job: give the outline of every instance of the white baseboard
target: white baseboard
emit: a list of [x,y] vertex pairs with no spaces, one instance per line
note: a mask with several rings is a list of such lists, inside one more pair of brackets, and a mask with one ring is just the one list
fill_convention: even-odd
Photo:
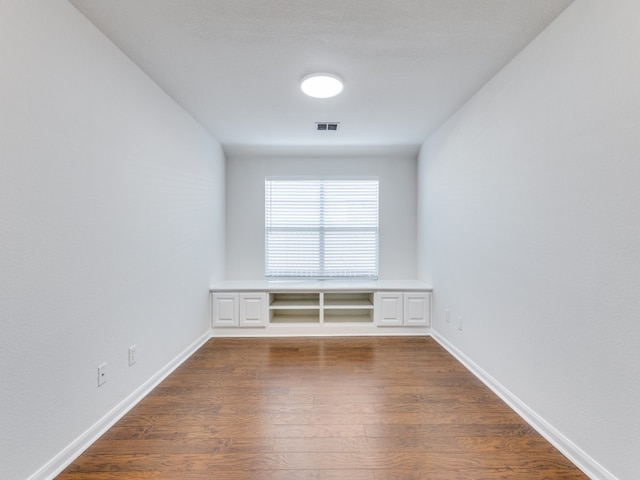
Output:
[[31,476],[27,480],[49,480],[59,474],[119,420],[135,406],[161,382],[205,343],[211,338],[210,330],[184,350],[164,367],[121,402],[96,423]]
[[230,338],[253,337],[265,338],[272,337],[333,337],[368,336],[430,336],[430,327],[380,327],[373,325],[342,324],[338,323],[334,325],[328,324],[304,325],[270,325],[266,328],[228,328],[220,327],[212,329],[212,338]]
[[496,394],[531,426],[572,462],[578,468],[593,480],[620,480],[612,474],[577,446],[502,385],[445,338],[432,329],[431,336],[489,388]]

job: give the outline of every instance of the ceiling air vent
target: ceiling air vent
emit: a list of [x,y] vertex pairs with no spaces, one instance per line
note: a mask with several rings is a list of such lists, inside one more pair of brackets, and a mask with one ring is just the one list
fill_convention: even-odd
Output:
[[339,124],[339,122],[334,122],[330,123],[326,122],[316,122],[316,126],[318,131],[337,131]]

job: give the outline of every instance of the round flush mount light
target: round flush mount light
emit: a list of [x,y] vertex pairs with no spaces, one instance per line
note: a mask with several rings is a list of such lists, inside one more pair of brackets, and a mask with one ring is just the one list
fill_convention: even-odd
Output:
[[316,98],[328,98],[333,97],[341,93],[343,89],[343,82],[338,76],[326,73],[316,73],[304,77],[301,84],[301,90],[307,95]]

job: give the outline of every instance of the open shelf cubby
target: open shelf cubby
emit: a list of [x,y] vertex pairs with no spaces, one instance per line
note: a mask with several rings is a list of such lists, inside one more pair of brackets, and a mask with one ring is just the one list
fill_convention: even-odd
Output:
[[325,308],[324,313],[324,323],[373,323],[373,309],[353,308],[329,309]]
[[270,293],[269,306],[272,309],[278,308],[279,309],[294,309],[298,308],[307,309],[307,308],[314,309],[319,309],[320,305],[320,293]]
[[374,320],[373,313],[374,305],[373,292],[328,292],[324,294],[323,310],[325,323],[372,323]]
[[373,309],[374,302],[373,299],[373,292],[333,292],[329,293],[324,293],[324,309],[343,308],[366,309]]
[[320,293],[314,293],[298,292],[296,293],[271,293],[269,296],[269,322],[273,324],[306,323],[320,323]]
[[373,312],[374,305],[373,298],[373,292],[306,292],[284,293],[274,292],[269,295],[269,324],[284,324],[351,323],[373,323],[374,319]]
[[270,311],[270,317],[269,322],[272,324],[309,323],[319,323],[320,319],[319,310],[314,311],[306,310],[298,310],[292,309],[280,310],[274,309]]

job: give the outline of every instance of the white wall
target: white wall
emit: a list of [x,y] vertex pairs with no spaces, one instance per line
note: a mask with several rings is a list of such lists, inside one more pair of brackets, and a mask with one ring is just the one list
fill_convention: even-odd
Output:
[[[0,4],[0,314],[0,479],[24,479],[38,470],[107,414],[110,410],[207,332],[208,285],[224,277],[224,158],[220,146],[65,0],[3,0]],[[97,364],[108,362],[109,381],[97,389]],[[138,345],[138,363],[130,369],[127,365],[127,349],[133,343]]]
[[[572,445],[595,477],[608,478],[606,470],[621,479],[640,479],[640,207],[640,3],[635,0],[578,0],[422,146],[419,161],[418,239],[419,277],[434,284],[435,331],[560,433]],[[444,309],[450,309],[451,324],[444,321]],[[463,316],[463,331],[458,330],[457,318]]]
[[230,280],[254,280],[264,278],[264,181],[266,176],[353,176],[358,175],[379,176],[379,278],[384,279],[416,279],[416,156],[400,155],[396,156],[298,157],[284,155],[279,157],[263,156],[228,157],[227,162],[227,256],[226,277]]

